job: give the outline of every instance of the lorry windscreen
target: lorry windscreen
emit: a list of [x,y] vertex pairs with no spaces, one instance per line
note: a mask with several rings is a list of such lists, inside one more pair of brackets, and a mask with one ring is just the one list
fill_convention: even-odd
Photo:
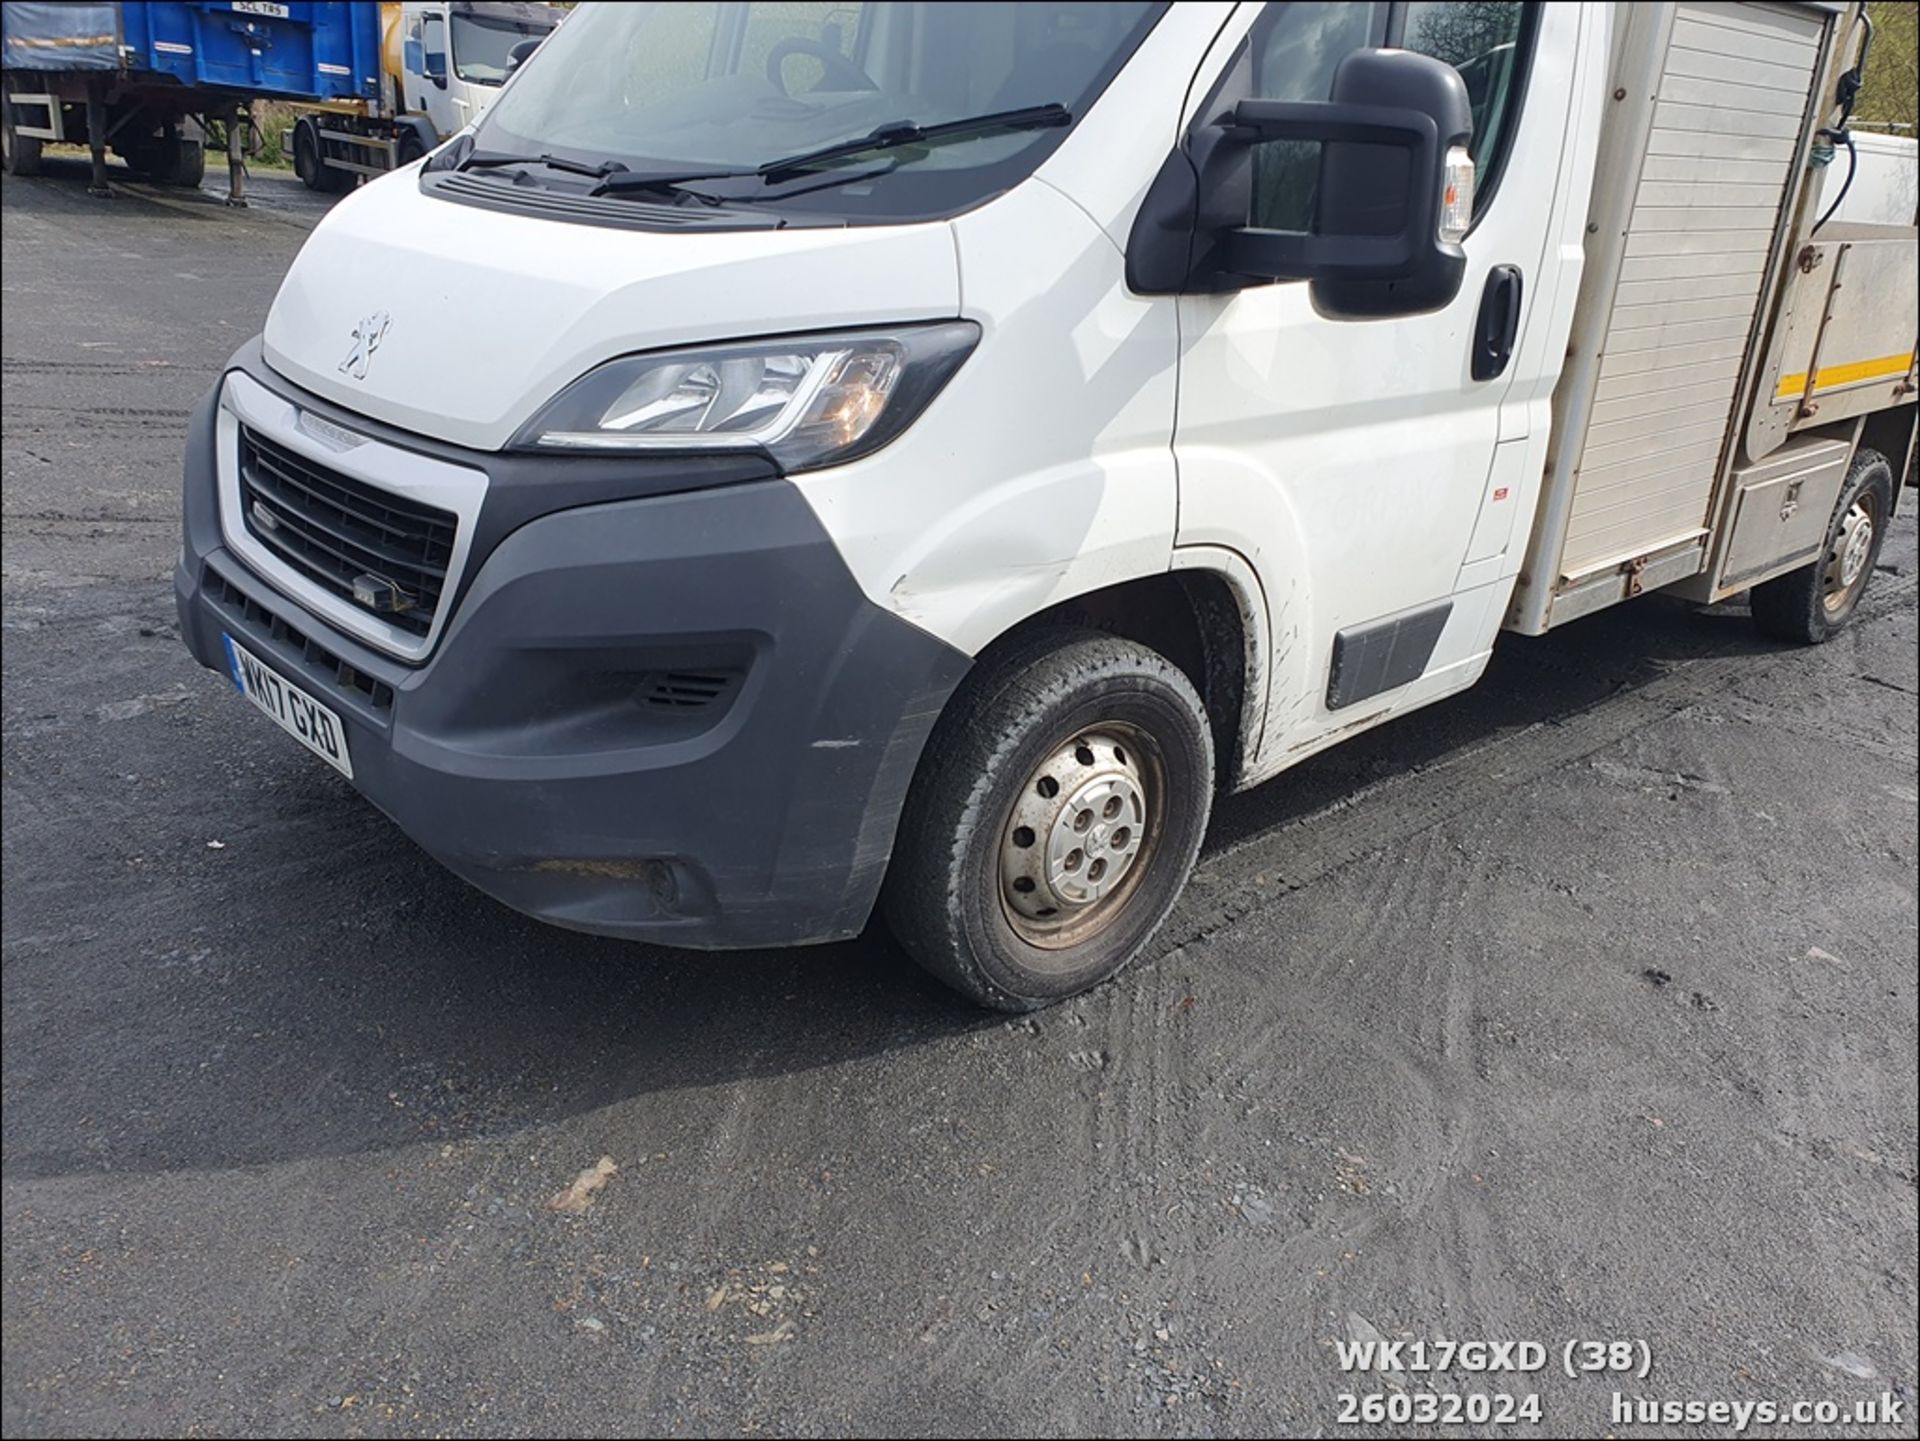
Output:
[[[1165,4],[1027,0],[1023,3],[848,3],[583,4],[549,40],[478,126],[475,150],[558,158],[642,175],[753,174],[781,159],[908,127],[923,131],[984,115],[1051,106],[1081,117],[1165,11]],[[1067,125],[991,126],[935,144],[894,146],[885,165],[851,183],[729,197],[841,214],[851,219],[906,219],[956,213],[1022,180],[1058,145]],[[564,172],[549,171],[534,179],[565,187]]]
[[541,37],[549,33],[550,27],[526,21],[454,10],[451,16],[452,60],[456,74],[464,81],[486,85],[501,85],[510,69],[511,51],[522,41]]

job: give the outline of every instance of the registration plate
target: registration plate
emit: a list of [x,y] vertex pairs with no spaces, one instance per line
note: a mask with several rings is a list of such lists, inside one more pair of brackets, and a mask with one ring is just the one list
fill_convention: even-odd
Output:
[[336,714],[300,688],[285,680],[229,636],[223,636],[231,677],[241,693],[295,739],[351,780],[353,773],[343,724]]
[[232,0],[232,9],[239,13],[280,18],[288,18],[290,14],[289,6],[284,3],[270,3],[270,0]]

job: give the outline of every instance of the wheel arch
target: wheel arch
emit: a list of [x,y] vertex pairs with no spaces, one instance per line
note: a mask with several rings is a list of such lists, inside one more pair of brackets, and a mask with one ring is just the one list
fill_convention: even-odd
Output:
[[430,154],[441,145],[442,139],[429,121],[423,115],[409,114],[398,117],[395,122],[397,129],[410,135],[418,141],[422,148],[422,155]]
[[1916,450],[1917,420],[1920,416],[1920,405],[1909,404],[1871,413],[1864,418],[1859,439],[1859,448],[1876,451],[1887,460],[1893,474],[1893,510],[1899,512],[1902,489],[1913,482]]
[[1244,785],[1260,744],[1265,710],[1267,623],[1264,595],[1249,563],[1232,551],[1210,546],[1176,549],[1169,571],[1134,578],[1082,593],[1032,614],[994,640],[982,655],[1038,628],[1063,622],[1085,625],[1132,640],[1163,655],[1189,678],[1205,705],[1213,733],[1219,789],[1230,792]]

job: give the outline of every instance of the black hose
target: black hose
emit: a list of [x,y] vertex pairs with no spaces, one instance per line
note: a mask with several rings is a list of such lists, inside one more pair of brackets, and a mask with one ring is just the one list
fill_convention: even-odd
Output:
[[1845,144],[1849,157],[1848,174],[1833,202],[1808,232],[1811,237],[1836,213],[1850,189],[1858,170],[1857,149],[1847,127],[1864,80],[1865,70],[1875,35],[1875,28],[1866,7],[1862,6],[1856,16],[1856,22],[1865,31],[1857,58],[1852,68],[1841,76],[1836,85],[1836,97],[1841,114],[1835,124],[1816,132],[1816,137],[1823,135]]
[[1866,70],[1875,35],[1875,27],[1867,7],[1863,5],[1857,15],[1856,21],[1865,31],[1857,58],[1852,68],[1841,76],[1836,86],[1836,97],[1841,109],[1840,117],[1834,129],[1837,133],[1846,129],[1865,78]]
[[1858,169],[1857,150],[1850,132],[1842,129],[1835,131],[1824,130],[1819,132],[1845,144],[1849,157],[1849,168],[1846,178],[1831,204],[1815,223],[1809,232],[1809,237],[1818,232],[1837,211],[1847,195]]

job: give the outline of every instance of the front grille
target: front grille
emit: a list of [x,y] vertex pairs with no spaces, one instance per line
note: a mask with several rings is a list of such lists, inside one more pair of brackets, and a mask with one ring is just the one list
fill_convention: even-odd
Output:
[[242,426],[239,435],[239,484],[243,521],[251,536],[297,572],[328,591],[353,603],[357,578],[391,583],[409,602],[400,610],[369,611],[396,627],[421,637],[428,633],[441,600],[453,552],[458,517],[453,513],[409,500],[308,459]]
[[[285,616],[263,606],[209,565],[203,571],[203,586],[206,593],[235,620],[245,623],[233,625],[244,641],[269,656],[296,656],[311,676],[323,684],[358,692],[377,713],[391,710],[395,696],[392,687],[361,670],[287,620]],[[285,650],[277,651],[260,643],[263,636],[279,643]]]

